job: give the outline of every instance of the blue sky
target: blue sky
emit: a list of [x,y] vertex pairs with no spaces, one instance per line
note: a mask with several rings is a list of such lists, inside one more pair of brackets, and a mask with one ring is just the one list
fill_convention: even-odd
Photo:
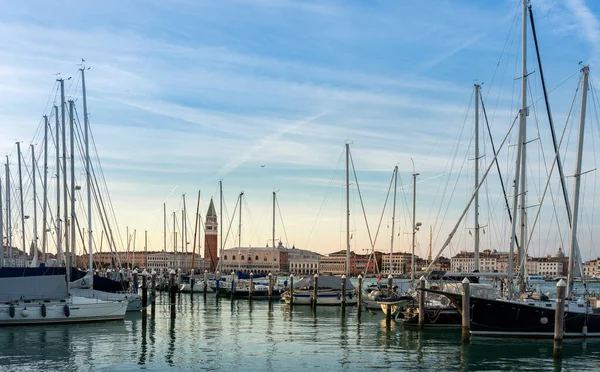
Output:
[[[41,1],[3,3],[0,25],[3,47],[0,51],[2,154],[9,154],[16,165],[14,140],[40,144],[39,121],[55,97],[54,73],[74,77],[82,57],[90,68],[87,78],[90,119],[122,237],[126,228],[149,231],[149,249],[162,249],[162,201],[167,200],[168,213],[181,209],[180,194],[187,193],[187,210],[193,215],[198,189],[202,190],[201,211],[205,214],[210,196],[217,196],[218,179],[223,180],[229,220],[239,191],[245,191],[242,245],[263,246],[270,237],[271,192],[277,190],[284,225],[278,221],[277,236],[289,244],[326,253],[345,247],[342,150],[349,141],[373,236],[380,217],[393,167],[398,164],[402,186],[410,182],[413,158],[419,176],[417,220],[434,228],[434,252],[440,247],[469,196],[472,185],[472,84],[481,82],[496,145],[502,140],[519,106],[520,24],[519,1],[352,1],[234,0],[225,2],[201,1],[146,2],[124,1],[83,3],[67,1],[57,5]],[[562,129],[577,85],[579,61],[590,64],[593,77],[599,55],[600,29],[598,4],[582,0],[532,1],[555,120]],[[529,116],[532,140],[539,122],[541,140],[532,144],[531,172],[535,187],[528,198],[533,206],[541,196],[541,145],[550,163],[552,159],[539,79],[531,45],[528,58],[534,115]],[[491,178],[482,202],[481,221],[489,226],[481,248],[508,250],[507,222],[497,181]],[[544,214],[533,235],[530,253],[543,256],[568,243],[563,210]],[[599,254],[593,246],[595,201],[593,173],[587,180],[581,244],[585,259]],[[395,250],[408,250],[410,187],[402,188],[399,197]],[[370,247],[358,196],[352,184],[351,214],[354,250],[360,253]],[[388,204],[376,245],[381,251],[390,249],[391,216]],[[472,248],[468,222],[460,229],[449,253]],[[511,178],[513,150],[509,147],[501,156],[505,180]],[[576,134],[571,134],[565,160],[568,174],[572,174]],[[425,256],[428,244],[426,231],[417,233],[418,252]],[[67,83],[69,97],[80,97],[77,77]],[[488,140],[482,140],[486,157],[480,163],[483,170],[492,157]],[[595,167],[595,151],[588,151],[589,170]],[[599,135],[595,128],[587,137],[590,142]],[[553,182],[555,200],[558,183]]]

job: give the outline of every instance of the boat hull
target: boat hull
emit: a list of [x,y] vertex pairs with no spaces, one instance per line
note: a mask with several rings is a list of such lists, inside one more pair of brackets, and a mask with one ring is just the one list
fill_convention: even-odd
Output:
[[10,304],[4,304],[0,305],[0,326],[45,324],[72,323],[123,320],[127,309],[127,302],[120,302],[104,301],[78,297],[73,297],[68,300],[18,302]]
[[[554,338],[555,302],[551,301],[540,301],[539,304],[521,303],[513,301],[477,298],[478,297],[470,297],[470,306],[471,332],[472,336],[492,337]],[[564,338],[575,338],[600,337],[600,314],[571,311],[565,309],[564,322]],[[446,295],[458,309],[462,309],[462,296],[458,294],[430,290],[426,291]]]
[[[319,292],[317,295],[317,306],[341,306],[342,300],[340,291],[328,291],[326,292]],[[293,294],[293,305],[311,305],[313,295],[312,291],[295,290]],[[353,292],[355,291],[346,291],[346,305],[357,305],[357,296]],[[288,304],[292,301],[288,291],[282,295],[282,299]]]
[[[185,293],[191,293],[192,291],[192,287],[190,283],[184,283],[180,285],[179,291]],[[194,285],[193,290],[194,293],[204,293],[204,284],[203,282],[199,282]],[[214,293],[215,291],[211,286],[207,285],[206,292],[209,293]]]
[[[87,289],[78,288],[74,289],[71,289],[71,294],[75,296],[101,300],[104,301],[128,301],[127,311],[138,311],[142,310],[142,299],[140,295],[135,293],[114,293],[101,291],[93,289]],[[148,302],[151,303],[151,293],[149,290],[148,295]]]
[[[462,324],[461,314],[457,309],[435,308],[426,308],[423,327],[428,328],[460,328]],[[413,312],[409,313],[404,313],[404,318],[400,319],[398,316],[396,320],[401,322],[406,326],[418,326],[418,312]],[[403,314],[401,313],[397,315]]]

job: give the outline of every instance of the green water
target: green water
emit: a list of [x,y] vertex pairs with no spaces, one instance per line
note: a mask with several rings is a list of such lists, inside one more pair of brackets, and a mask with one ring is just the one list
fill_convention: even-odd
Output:
[[428,330],[421,332],[393,323],[387,325],[382,315],[363,312],[359,320],[357,309],[319,308],[315,313],[308,307],[295,307],[291,310],[284,304],[253,301],[219,299],[209,295],[205,300],[201,295],[180,294],[175,305],[176,316],[172,319],[166,293],[157,299],[155,315],[128,314],[125,321],[94,324],[16,327],[0,328],[0,371],[128,371],[132,370],[171,371],[220,370],[300,371],[313,370],[333,371],[376,370],[421,370],[426,371],[561,370],[569,371],[600,370],[600,340],[565,341],[563,360],[557,363],[552,358],[552,340],[474,339],[468,347],[460,344],[460,331]]

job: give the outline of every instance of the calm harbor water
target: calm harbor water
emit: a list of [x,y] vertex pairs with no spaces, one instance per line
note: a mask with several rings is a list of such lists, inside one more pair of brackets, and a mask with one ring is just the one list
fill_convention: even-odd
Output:
[[167,294],[157,297],[155,316],[149,311],[145,318],[141,313],[129,313],[124,321],[95,324],[15,327],[0,328],[0,371],[88,371],[120,371],[141,370],[158,371],[233,370],[296,371],[313,369],[350,371],[359,370],[457,370],[468,371],[487,370],[552,370],[579,371],[600,369],[600,340],[565,341],[563,360],[557,363],[552,359],[552,341],[474,339],[468,347],[460,344],[460,331],[427,330],[421,333],[394,323],[387,325],[382,314],[362,313],[359,320],[355,307],[342,312],[340,308],[319,308],[315,313],[308,307],[295,307],[291,310],[283,304],[275,303],[269,306],[268,302],[220,299],[213,296],[203,298],[201,294],[179,294],[175,308],[177,317],[171,318]]

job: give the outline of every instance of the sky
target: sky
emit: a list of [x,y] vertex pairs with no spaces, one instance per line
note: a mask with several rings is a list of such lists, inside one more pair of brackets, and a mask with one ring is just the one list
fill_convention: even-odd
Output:
[[[473,84],[480,84],[495,145],[499,148],[520,106],[521,20],[519,1],[324,1],[266,0],[197,1],[7,2],[1,4],[0,95],[0,154],[9,156],[13,197],[13,239],[21,239],[16,142],[22,142],[24,168],[31,169],[29,144],[35,144],[38,167],[43,167],[43,114],[51,114],[52,105],[60,102],[55,79],[64,77],[67,99],[74,99],[79,119],[83,117],[79,68],[85,59],[89,119],[97,156],[92,159],[98,172],[101,163],[107,201],[114,211],[113,229],[118,250],[125,250],[127,229],[136,232],[136,249],[144,249],[143,232],[148,231],[148,250],[163,249],[163,206],[166,202],[169,251],[173,245],[173,212],[177,215],[175,230],[181,231],[182,194],[186,195],[187,224],[193,227],[198,191],[202,219],[213,196],[219,213],[219,180],[223,183],[225,248],[238,246],[238,212],[234,212],[238,196],[243,191],[241,245],[264,246],[271,243],[273,190],[277,193],[276,241],[325,254],[346,248],[344,144],[349,143],[356,176],[350,170],[350,221],[351,249],[362,254],[374,247],[388,253],[394,236],[393,251],[410,251],[412,218],[412,173],[417,173],[416,221],[423,223],[416,235],[416,253],[426,257],[431,237],[433,255],[441,248],[471,195],[474,181]],[[582,64],[590,65],[593,92],[594,73],[600,53],[600,5],[590,0],[534,0],[532,4],[551,107],[557,131],[565,130],[564,164],[571,197],[580,99],[576,93]],[[528,30],[527,61],[530,111],[528,129],[528,229],[539,216],[530,238],[529,253],[537,256],[555,253],[559,246],[569,249],[569,229],[555,171],[542,209],[538,210],[553,153],[534,47]],[[482,249],[508,250],[511,231],[495,167],[480,192]],[[599,257],[596,239],[595,171],[582,176],[582,207],[579,232],[583,259]],[[599,136],[594,93],[590,93],[583,171],[596,169],[594,141]],[[473,211],[469,211],[444,255],[473,249]],[[514,177],[515,128],[497,159],[508,189]],[[480,130],[480,173],[484,172],[494,155],[484,126]],[[55,214],[55,157],[51,147],[48,172],[50,211]],[[24,215],[34,213],[30,170],[24,170]],[[396,220],[392,231],[392,195],[387,195],[395,165],[399,168]],[[85,226],[85,194],[76,198],[80,225]],[[95,216],[93,226],[96,250],[100,250],[99,235],[103,228]],[[78,186],[86,182],[79,155],[76,173]],[[25,229],[26,241],[33,239],[33,222],[28,218]],[[192,250],[193,234],[190,226],[187,239]]]

